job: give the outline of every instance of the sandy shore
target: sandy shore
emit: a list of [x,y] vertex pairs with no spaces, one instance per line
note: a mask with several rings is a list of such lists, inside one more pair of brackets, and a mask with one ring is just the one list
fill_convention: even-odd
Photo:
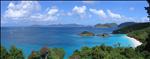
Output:
[[142,44],[143,43],[139,41],[134,38],[126,36],[126,37],[132,41],[134,45],[132,46],[135,47],[136,47]]

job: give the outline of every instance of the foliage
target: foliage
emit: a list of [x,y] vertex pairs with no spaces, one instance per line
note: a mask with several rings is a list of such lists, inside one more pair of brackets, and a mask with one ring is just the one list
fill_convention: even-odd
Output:
[[9,54],[7,50],[2,46],[0,47],[1,51],[0,50],[1,54],[0,58],[7,59],[8,59]]
[[[29,54],[28,59],[41,59],[43,54],[45,54],[45,52],[48,52],[47,56],[46,54],[47,58],[48,59],[63,59],[65,54],[65,53],[64,49],[60,48],[41,48],[41,50],[39,51],[32,51],[30,55]],[[25,59],[23,54],[22,50],[17,48],[14,46],[12,46],[7,52],[6,48],[5,48],[2,46],[0,46],[1,51],[0,49],[1,54],[0,58],[3,59]]]
[[113,48],[109,46],[101,45],[102,46],[97,46],[92,48],[84,47],[82,47],[80,51],[78,50],[74,51],[73,55],[69,57],[71,58],[68,59],[144,59],[144,56],[139,52],[135,51],[135,49],[128,47],[130,48],[117,47]]
[[[65,54],[65,53],[64,49],[60,48],[51,48],[47,49],[48,54],[46,56],[47,59],[63,59]],[[43,54],[43,53],[40,52],[42,51],[33,51],[29,57],[27,58],[30,59],[40,59]],[[40,49],[43,50],[43,49],[44,48]],[[44,57],[44,59],[45,59],[45,58]]]
[[36,51],[32,51],[28,58],[29,59],[40,59],[40,53]]
[[2,45],[1,48],[1,59],[24,59],[24,56],[22,50],[17,48],[14,46],[11,47],[9,51],[7,51]]
[[149,33],[148,37],[144,43],[136,48],[136,50],[141,52],[141,53],[145,58],[146,59],[150,59],[150,35]]
[[128,36],[133,37],[144,43],[148,37],[148,36],[150,33],[150,26],[147,28],[146,28],[139,30],[133,31],[129,33],[128,34],[127,32]]

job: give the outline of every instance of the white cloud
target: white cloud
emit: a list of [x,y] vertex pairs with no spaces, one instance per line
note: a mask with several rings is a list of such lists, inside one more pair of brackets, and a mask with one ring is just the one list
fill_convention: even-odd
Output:
[[21,2],[16,4],[12,2],[10,2],[7,8],[8,8],[5,13],[4,16],[5,17],[6,17],[14,19],[15,17],[15,19],[20,18],[31,16],[29,15],[33,13],[32,12],[38,11],[40,8],[40,6],[38,2],[34,1],[21,1]]
[[57,20],[58,12],[59,10],[56,8],[51,8],[51,10],[50,8],[46,14],[40,14],[42,13],[36,14],[31,16],[32,19],[38,19],[35,21],[52,21]]
[[[33,23],[40,22],[46,22],[50,23],[50,21],[53,21],[58,20],[59,16],[66,17],[70,16],[70,17],[74,18],[74,17],[78,19],[78,17],[81,19],[100,19],[98,18],[93,18],[93,16],[98,15],[99,17],[103,17],[102,21],[113,21],[119,23],[127,21],[137,21],[141,22],[148,21],[148,19],[146,17],[141,19],[142,18],[138,18],[142,20],[136,20],[136,18],[131,17],[127,17],[121,14],[112,12],[111,10],[95,9],[90,8],[89,10],[86,6],[74,6],[74,8],[72,8],[72,10],[65,12],[66,11],[60,12],[62,11],[55,6],[53,6],[49,8],[49,7],[43,11],[39,11],[41,10],[41,5],[36,1],[21,1],[23,2],[13,3],[15,2],[10,2],[8,6],[6,11],[4,13],[4,17],[2,16],[3,18],[1,23],[7,23],[14,22],[19,23],[24,22],[28,22],[33,21]],[[130,10],[134,10],[134,8],[130,8]],[[109,20],[104,20],[104,18],[107,19]],[[89,3],[87,2],[91,3],[91,1],[86,2]],[[94,15],[90,14],[92,13],[96,15]],[[5,20],[3,19],[8,19],[6,20]],[[7,20],[8,20],[9,20],[8,22]]]
[[58,11],[58,9],[56,8],[51,8],[53,9],[49,9],[48,14],[51,15],[55,15]]
[[10,2],[8,6],[8,8],[14,8],[15,7],[14,3]]
[[70,16],[73,14],[70,12],[68,12],[67,15]]
[[75,14],[73,15],[77,14],[79,14],[77,15],[81,18],[79,19],[86,19],[87,18],[86,15],[87,17],[87,12],[86,11],[87,7],[85,6],[74,6],[74,9],[73,7],[72,11],[71,15]]
[[105,12],[101,9],[99,10],[93,9],[89,9],[89,11],[100,16],[101,17],[105,17],[103,18],[107,17]]
[[[136,18],[131,17],[127,17],[118,13],[115,13],[110,10],[106,10],[106,12],[103,12],[105,11],[101,9],[99,10],[93,9],[89,9],[89,11],[97,15],[99,15],[99,17],[104,17],[105,17],[105,21],[104,19],[101,21],[112,22],[121,23],[129,21],[133,22],[137,22]],[[145,21],[147,19],[143,20],[138,21],[140,22]],[[101,20],[102,18],[99,19]]]
[[82,14],[86,12],[86,6],[82,6],[80,7],[76,6],[71,10],[74,12],[80,14]]
[[7,8],[8,8],[5,12],[4,16],[5,17],[3,18],[8,20],[17,22],[18,21],[19,23],[19,20],[27,21],[31,22],[29,21],[52,21],[57,19],[58,13],[59,12],[58,8],[56,8],[52,6],[51,8],[47,8],[46,13],[39,12],[41,9],[41,5],[36,1],[23,1],[16,3],[10,2]]
[[114,13],[110,10],[107,10],[108,15],[113,18],[121,18],[121,15],[120,14]]
[[132,7],[129,8],[130,11],[134,11],[136,9]]
[[52,21],[57,20],[58,16],[59,16],[58,11],[59,13],[59,9],[57,8],[53,8],[49,9],[48,13],[44,15],[44,17],[45,15],[44,20],[48,21]]

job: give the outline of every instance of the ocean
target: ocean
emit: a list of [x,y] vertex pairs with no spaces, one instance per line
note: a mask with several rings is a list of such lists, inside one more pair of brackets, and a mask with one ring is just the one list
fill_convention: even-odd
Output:
[[[73,52],[75,50],[85,46],[90,47],[98,46],[102,44],[107,45],[105,46],[110,46],[115,47],[115,45],[119,43],[120,45],[120,47],[133,47],[133,43],[127,38],[126,37],[125,38],[126,34],[111,34],[115,28],[103,28],[85,27],[2,27],[1,30],[1,45],[8,49],[13,45],[15,45],[17,47],[22,49],[25,56],[27,57],[31,52],[31,51],[35,50],[35,51],[39,50],[43,47],[56,48],[64,48],[66,53],[64,59],[67,59]],[[108,33],[111,35],[108,37],[103,37],[93,36],[85,37],[79,35],[79,34],[84,31],[88,31],[92,32],[96,34],[107,33]]]

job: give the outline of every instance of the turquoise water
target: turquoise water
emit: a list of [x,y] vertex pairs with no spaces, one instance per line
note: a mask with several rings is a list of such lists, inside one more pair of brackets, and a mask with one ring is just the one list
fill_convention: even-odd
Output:
[[[66,52],[65,59],[72,54],[74,50],[79,49],[84,46],[92,47],[94,46],[98,46],[102,44],[106,44],[104,45],[115,47],[116,44],[120,43],[120,46],[123,47],[132,47],[133,45],[133,44],[130,40],[125,37],[127,35],[123,34],[114,34],[116,35],[110,34],[115,28],[99,28],[81,27],[2,27],[1,30],[1,44],[7,48],[9,49],[13,44],[19,48],[23,49],[24,54],[26,57],[32,52],[30,51],[37,50],[41,50],[39,49],[43,47],[56,48],[64,48]],[[83,31],[90,31],[96,33],[94,34],[105,33],[109,33],[110,35],[110,37],[105,37],[105,38],[94,36],[89,37],[85,37],[79,36],[79,32],[80,33]]]

